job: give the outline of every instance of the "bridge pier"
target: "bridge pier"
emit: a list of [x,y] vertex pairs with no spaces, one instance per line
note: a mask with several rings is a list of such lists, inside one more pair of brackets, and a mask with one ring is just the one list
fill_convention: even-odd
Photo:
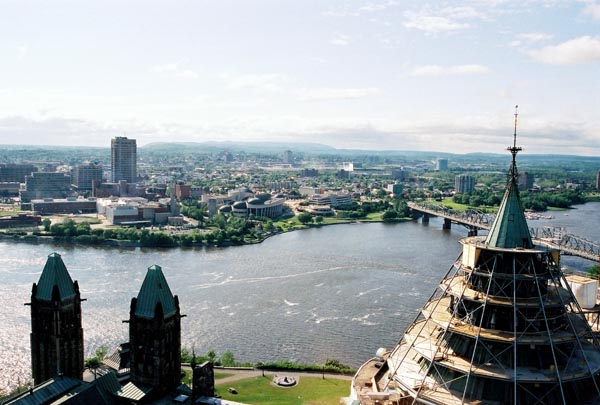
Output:
[[429,223],[429,214],[427,213],[423,213],[422,219],[422,223],[425,223],[423,224]]
[[442,229],[446,230],[450,230],[451,228],[451,220],[447,218],[444,218],[444,223],[443,221]]
[[478,234],[478,229],[476,228],[471,228],[473,229],[469,229],[468,233],[468,237],[477,236]]

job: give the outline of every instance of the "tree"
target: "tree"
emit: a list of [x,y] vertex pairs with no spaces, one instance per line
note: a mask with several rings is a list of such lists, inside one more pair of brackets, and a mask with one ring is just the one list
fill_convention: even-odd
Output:
[[65,234],[65,228],[63,224],[52,224],[50,227],[50,232],[55,236],[64,236]]
[[73,237],[78,235],[77,234],[76,224],[72,219],[68,218],[63,221],[64,231],[65,236],[69,237]]
[[50,231],[51,221],[49,218],[45,218],[42,222],[44,229],[45,233],[46,232]]
[[96,378],[97,370],[100,366],[102,361],[106,356],[108,352],[108,348],[106,345],[102,345],[95,351],[95,356],[90,358],[86,359],[84,363],[85,367],[91,370],[94,375],[94,379]]
[[82,222],[77,224],[76,225],[76,231],[77,235],[89,235],[91,232],[91,227],[89,223],[87,222]]
[[383,213],[382,218],[383,221],[389,221],[393,219],[397,218],[397,212],[394,210],[388,209]]
[[192,345],[192,353],[191,355],[190,366],[193,371],[197,364],[197,358],[196,356],[194,347]]
[[317,224],[321,224],[324,220],[324,217],[320,215],[319,215],[314,218],[314,219]]
[[308,213],[302,213],[298,215],[298,219],[301,223],[305,225],[311,222],[312,222],[312,215]]
[[95,355],[101,360],[103,360],[106,356],[108,353],[108,346],[104,345],[102,345],[96,350]]
[[215,351],[211,349],[206,354],[207,359],[211,362],[214,363],[216,362],[216,358],[217,356]]
[[223,367],[231,367],[235,366],[235,360],[232,352],[227,350],[221,356],[220,361]]

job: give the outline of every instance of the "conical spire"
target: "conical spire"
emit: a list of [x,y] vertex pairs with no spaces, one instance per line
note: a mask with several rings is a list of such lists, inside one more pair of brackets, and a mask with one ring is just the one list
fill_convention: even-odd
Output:
[[49,256],[38,283],[35,293],[35,299],[46,301],[51,301],[54,288],[58,287],[59,297],[61,301],[67,298],[74,296],[76,293],[73,282],[62,260],[61,256],[57,253],[52,253]]
[[135,310],[135,315],[146,318],[154,318],[157,305],[161,305],[164,318],[175,314],[177,309],[174,297],[168,285],[160,266],[154,265],[149,268],[137,298]]
[[521,202],[518,187],[518,172],[516,162],[516,154],[523,149],[516,146],[517,110],[518,106],[516,106],[515,113],[515,126],[513,146],[508,148],[512,155],[512,163],[509,171],[508,182],[506,190],[497,215],[490,231],[485,241],[488,246],[502,248],[529,248],[533,247],[532,239]]

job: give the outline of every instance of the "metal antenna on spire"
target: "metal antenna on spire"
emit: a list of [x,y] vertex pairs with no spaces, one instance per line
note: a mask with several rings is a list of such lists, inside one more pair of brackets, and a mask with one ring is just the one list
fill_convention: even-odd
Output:
[[518,109],[518,105],[515,106],[515,110],[514,117],[515,117],[514,122],[514,129],[513,146],[508,148],[507,149],[512,153],[513,157],[513,161],[515,160],[516,156],[517,153],[523,149],[521,148],[516,146],[517,128]]
[[516,144],[517,128],[518,110],[518,105],[515,106],[515,111],[514,118],[515,116],[514,125],[514,137],[513,148],[516,148]]
[[517,129],[518,109],[518,105],[515,106],[514,121],[514,126],[513,147],[506,148],[511,152],[512,156],[512,163],[511,167],[509,171],[509,180],[516,182],[518,178],[518,173],[516,163],[516,156],[518,152],[522,150],[522,148],[516,146]]

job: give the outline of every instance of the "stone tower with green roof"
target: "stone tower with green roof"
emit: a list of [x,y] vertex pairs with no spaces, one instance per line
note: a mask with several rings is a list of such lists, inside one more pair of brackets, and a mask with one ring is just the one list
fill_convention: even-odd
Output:
[[137,297],[132,299],[130,310],[129,329],[131,357],[131,379],[133,383],[151,388],[159,392],[174,389],[180,384],[181,376],[180,352],[181,346],[181,318],[178,297],[173,295],[168,285],[160,266],[155,265],[147,269],[147,273]]
[[64,375],[75,378],[81,379],[83,375],[84,363],[83,352],[84,348],[81,312],[81,299],[77,281],[73,282],[59,253],[50,254],[37,284],[33,284],[31,299],[30,305],[32,330],[30,335],[31,343],[32,373],[34,381],[36,385],[58,375]]

